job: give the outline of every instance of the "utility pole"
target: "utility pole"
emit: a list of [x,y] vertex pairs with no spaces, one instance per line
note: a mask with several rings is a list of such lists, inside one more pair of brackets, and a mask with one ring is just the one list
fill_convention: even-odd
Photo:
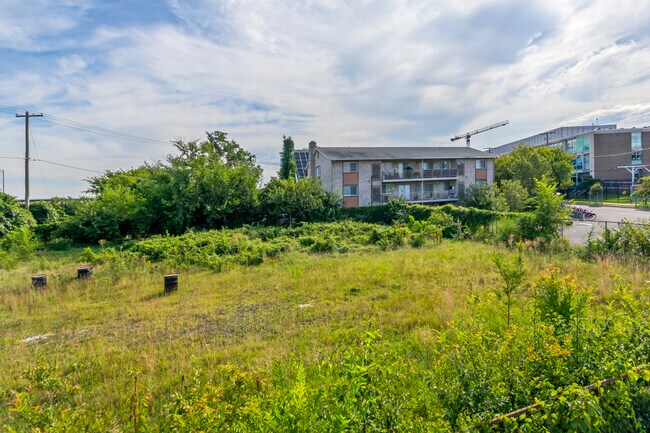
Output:
[[29,199],[29,159],[30,161],[29,152],[29,117],[43,117],[43,113],[35,114],[30,114],[27,110],[24,115],[15,114],[17,118],[25,117],[25,208],[28,209],[30,204]]

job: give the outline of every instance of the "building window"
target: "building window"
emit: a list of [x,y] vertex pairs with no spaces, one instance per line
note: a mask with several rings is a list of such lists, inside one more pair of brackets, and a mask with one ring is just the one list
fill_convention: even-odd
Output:
[[487,166],[486,161],[487,160],[481,159],[475,161],[475,168],[478,169],[486,169]]
[[343,186],[343,195],[344,197],[351,196],[358,196],[357,185],[345,185],[347,186]]
[[632,153],[631,161],[632,165],[639,165],[643,164],[642,159],[642,153],[641,151],[637,151]]
[[576,138],[576,152],[589,151],[590,146],[590,142],[589,135],[584,135]]
[[634,149],[642,149],[642,136],[640,132],[634,132],[632,133],[631,134],[631,148]]
[[590,165],[590,156],[589,154],[585,154],[584,157],[584,168],[585,170],[589,170],[591,168]]
[[583,157],[582,155],[578,155],[575,159],[572,160],[573,166],[575,170],[583,170],[584,168],[584,164]]
[[570,139],[566,141],[566,151],[570,153],[575,152],[576,146],[576,139],[574,138],[575,139]]
[[321,177],[321,168],[322,167],[318,166],[316,168],[316,177],[319,178]]
[[344,162],[343,165],[343,171],[344,173],[357,172],[358,170],[358,166],[357,162]]
[[487,184],[487,181],[485,180],[476,180],[475,185],[476,183],[476,186],[480,187]]

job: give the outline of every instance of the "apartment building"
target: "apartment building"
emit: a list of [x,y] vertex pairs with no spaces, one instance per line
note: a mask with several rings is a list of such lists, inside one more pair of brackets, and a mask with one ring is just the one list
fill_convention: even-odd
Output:
[[572,162],[574,169],[572,176],[573,183],[577,184],[586,179],[592,178],[607,182],[619,182],[624,183],[637,182],[640,177],[650,175],[650,127],[634,128],[616,128],[616,125],[603,125],[597,126],[563,127],[489,149],[496,156],[508,153],[518,145],[541,146],[546,146],[563,149],[572,155]]
[[386,203],[391,197],[401,198],[410,203],[430,204],[455,202],[469,185],[490,183],[494,182],[494,155],[467,147],[319,147],[313,141],[309,145],[309,175],[321,179],[323,185],[327,190],[341,192],[345,207],[367,206]]

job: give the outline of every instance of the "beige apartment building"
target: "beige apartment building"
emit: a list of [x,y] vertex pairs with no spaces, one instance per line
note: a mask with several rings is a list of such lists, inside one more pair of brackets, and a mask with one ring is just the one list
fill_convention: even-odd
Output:
[[309,145],[309,162],[308,175],[321,179],[322,184],[328,191],[338,191],[342,194],[345,207],[368,206],[386,203],[391,197],[401,198],[410,203],[431,204],[443,204],[457,201],[469,185],[493,183],[494,179],[494,155],[468,147],[319,147],[312,141]]

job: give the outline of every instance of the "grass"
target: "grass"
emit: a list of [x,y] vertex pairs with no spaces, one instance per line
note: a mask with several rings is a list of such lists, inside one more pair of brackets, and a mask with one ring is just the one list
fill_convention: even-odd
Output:
[[[268,382],[279,363],[293,360],[305,366],[317,366],[332,359],[333,353],[356,342],[369,329],[378,332],[389,345],[412,341],[433,343],[440,333],[476,314],[476,297],[487,300],[482,305],[484,330],[505,330],[505,312],[492,294],[501,283],[491,257],[496,248],[480,242],[445,240],[441,244],[383,252],[369,248],[342,254],[311,254],[295,251],[253,267],[234,266],[218,274],[195,265],[180,270],[178,291],[163,297],[163,274],[179,270],[164,263],[134,262],[126,269],[114,269],[108,264],[95,266],[93,279],[76,281],[76,268],[81,251],[51,252],[12,271],[0,271],[0,424],[10,422],[8,409],[14,390],[29,390],[31,386],[23,373],[45,365],[68,372],[76,387],[73,401],[108,418],[122,430],[129,422],[134,371],[138,374],[139,386],[146,391],[147,405],[162,413],[161,408],[170,397],[185,385],[192,371],[218,371],[228,365]],[[605,314],[605,307],[622,281],[631,287],[634,299],[648,299],[647,265],[609,261],[585,262],[569,255],[548,255],[531,252],[525,256],[529,276],[540,274],[550,263],[577,279],[578,286],[590,288],[595,314]],[[48,289],[34,291],[30,286],[30,275],[39,272],[48,273]],[[522,321],[527,304],[519,302],[514,314],[514,322]],[[24,338],[47,334],[45,339],[25,343]]]

